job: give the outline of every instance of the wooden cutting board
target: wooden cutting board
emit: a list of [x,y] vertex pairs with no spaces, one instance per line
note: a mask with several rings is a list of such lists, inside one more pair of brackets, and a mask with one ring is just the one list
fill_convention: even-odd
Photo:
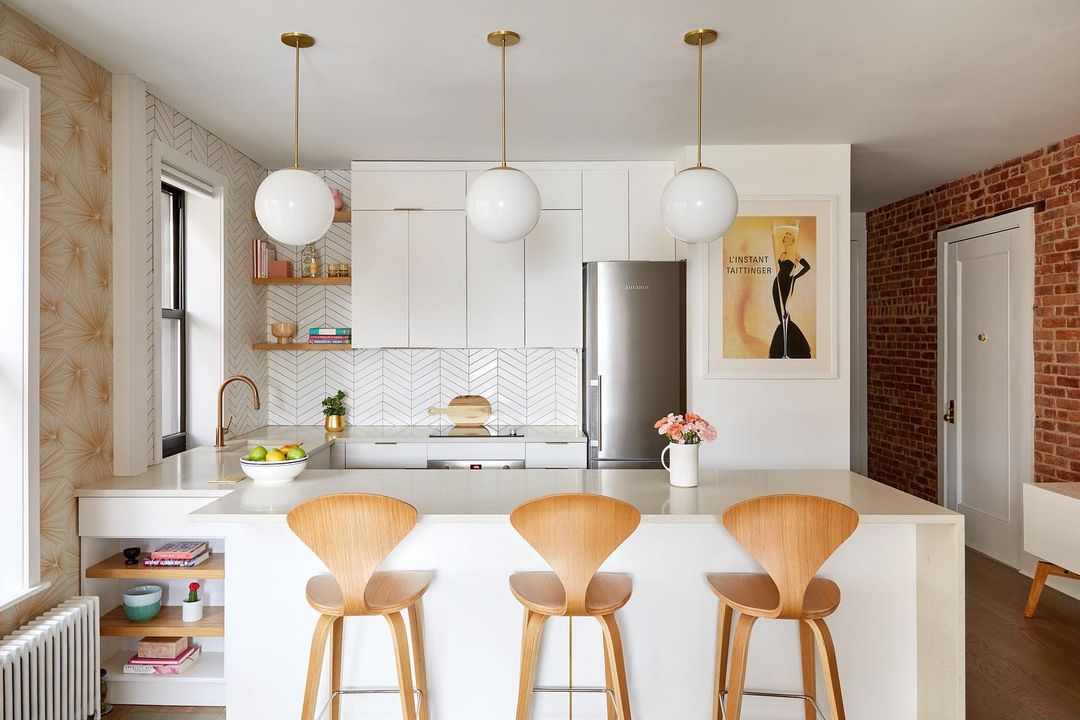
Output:
[[457,427],[483,427],[491,417],[491,404],[485,397],[478,395],[462,395],[452,399],[447,407],[430,407],[428,411],[430,415],[442,414],[446,415],[448,420]]

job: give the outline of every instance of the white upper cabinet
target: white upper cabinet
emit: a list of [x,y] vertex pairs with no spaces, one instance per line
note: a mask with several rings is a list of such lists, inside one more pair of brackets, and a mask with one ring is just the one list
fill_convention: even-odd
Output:
[[420,348],[461,348],[466,346],[466,222],[464,211],[420,211],[409,213],[408,346]]
[[[582,209],[582,172],[575,170],[566,171],[560,170],[528,170],[524,172],[535,182],[541,198],[541,208],[546,209]],[[468,171],[467,176],[467,185],[470,186],[483,171]]]
[[479,234],[467,223],[467,348],[519,348],[525,346],[525,296],[524,241],[502,244],[494,243]]
[[543,210],[537,226],[525,239],[525,347],[562,348],[582,347],[582,212],[575,210]]
[[353,212],[351,228],[352,248],[352,345],[357,348],[408,347],[409,213],[399,211]]
[[674,174],[673,170],[629,170],[629,259],[634,260],[647,260],[674,261],[676,257],[676,241],[666,230],[661,219],[660,210],[660,199],[663,189]]
[[352,171],[351,201],[353,210],[392,210],[399,209],[422,210],[463,210],[465,206],[465,174],[460,171]]
[[582,222],[583,262],[629,260],[629,172],[625,170],[587,170],[582,172]]

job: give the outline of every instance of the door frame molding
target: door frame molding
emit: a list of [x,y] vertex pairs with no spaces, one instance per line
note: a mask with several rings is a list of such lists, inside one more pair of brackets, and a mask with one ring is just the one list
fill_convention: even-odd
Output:
[[[948,361],[947,352],[948,323],[947,304],[947,248],[950,244],[1013,229],[1019,229],[1019,238],[1015,246],[1020,280],[1010,295],[1010,333],[1017,341],[1011,348],[1010,366],[1016,402],[1010,404],[1010,456],[1017,459],[1015,467],[1021,485],[1033,482],[1034,472],[1034,350],[1033,327],[1034,303],[1034,252],[1035,248],[1034,207],[1027,207],[1011,212],[937,232],[937,320],[938,396],[937,411],[938,449],[937,456],[939,505],[955,508],[956,500],[946,474],[947,466],[946,425],[943,415],[949,392],[946,382]],[[1020,527],[1015,530],[1022,537],[1023,516],[1021,507],[1017,516]],[[1016,548],[1018,561],[1021,556],[1022,542]]]

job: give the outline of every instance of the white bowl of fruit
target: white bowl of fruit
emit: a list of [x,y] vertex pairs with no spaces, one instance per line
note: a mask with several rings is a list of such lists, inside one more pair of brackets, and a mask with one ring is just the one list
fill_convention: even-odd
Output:
[[291,482],[305,469],[308,459],[307,453],[297,444],[287,444],[277,448],[268,449],[263,446],[252,447],[240,460],[241,469],[247,477],[251,478],[256,485],[275,485]]

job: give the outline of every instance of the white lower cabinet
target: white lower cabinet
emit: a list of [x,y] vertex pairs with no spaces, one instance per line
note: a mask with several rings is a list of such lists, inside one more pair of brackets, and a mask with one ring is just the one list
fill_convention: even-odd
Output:
[[519,348],[525,345],[525,251],[523,242],[495,243],[481,236],[468,224],[467,233],[467,348]]
[[348,443],[345,447],[345,469],[392,469],[396,468],[407,469],[427,469],[427,444],[421,443],[371,442],[373,443]]
[[584,469],[587,465],[587,443],[546,442],[544,443],[527,443],[526,448],[526,469]]
[[574,348],[582,346],[582,239],[581,210],[543,210],[538,224],[525,240],[525,347],[548,348]]

